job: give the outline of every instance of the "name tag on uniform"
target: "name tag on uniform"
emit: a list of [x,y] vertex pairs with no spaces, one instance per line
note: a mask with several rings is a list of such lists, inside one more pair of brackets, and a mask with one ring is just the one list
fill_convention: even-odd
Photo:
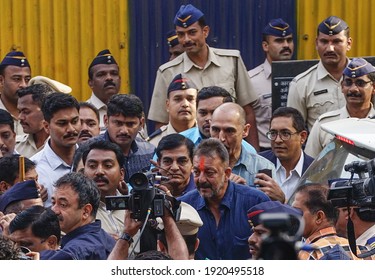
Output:
[[264,99],[267,99],[272,97],[272,93],[268,93],[270,94],[266,94],[262,95],[263,100]]
[[326,93],[328,93],[328,90],[326,89],[318,91],[317,91],[313,93],[315,96]]

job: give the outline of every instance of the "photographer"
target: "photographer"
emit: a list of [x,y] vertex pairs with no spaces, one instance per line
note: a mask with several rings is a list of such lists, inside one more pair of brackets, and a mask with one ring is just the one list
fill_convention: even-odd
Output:
[[[253,232],[248,240],[251,255],[253,260],[262,259],[279,259],[290,260],[297,259],[297,254],[294,247],[294,242],[301,236],[296,236],[297,233],[300,227],[300,219],[302,216],[302,212],[288,205],[280,203],[279,201],[267,201],[254,206],[248,210],[248,220]],[[280,224],[280,228],[277,228],[274,232],[263,223],[260,218],[261,214],[282,213],[288,214],[289,218],[286,222],[290,223],[285,224],[286,228],[281,227],[285,225]],[[262,246],[263,243],[268,241],[267,246]]]
[[[170,256],[175,260],[188,260],[189,258],[187,247],[185,242],[179,230],[178,229],[173,217],[169,211],[165,207],[165,213],[162,218],[164,226],[165,235],[167,242],[169,250],[168,251]],[[124,230],[122,234],[116,243],[113,249],[108,258],[108,260],[124,260],[128,258],[129,250],[129,246],[132,244],[134,236],[141,227],[142,223],[131,218],[131,213],[129,210],[125,210],[124,225]]]

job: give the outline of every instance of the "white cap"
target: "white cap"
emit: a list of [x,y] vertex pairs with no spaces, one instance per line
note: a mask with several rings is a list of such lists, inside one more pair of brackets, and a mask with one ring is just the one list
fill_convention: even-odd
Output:
[[39,84],[45,84],[49,86],[55,91],[69,94],[70,93],[72,92],[72,88],[62,83],[44,76],[36,76],[32,78],[31,78],[28,85]]
[[[176,223],[177,226],[182,236],[183,235],[193,235],[197,233],[199,229],[203,224],[203,223],[198,213],[191,205],[184,202],[181,202],[180,206],[181,208],[180,218]],[[157,217],[158,224],[158,228],[160,229],[164,229],[164,227],[162,219],[158,218]]]

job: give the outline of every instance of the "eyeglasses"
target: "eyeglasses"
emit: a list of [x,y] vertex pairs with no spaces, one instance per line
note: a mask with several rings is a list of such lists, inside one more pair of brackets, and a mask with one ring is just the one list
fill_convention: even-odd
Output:
[[361,79],[359,79],[354,81],[350,79],[347,79],[343,80],[343,85],[346,87],[351,87],[354,83],[356,87],[361,88],[367,87],[366,86],[367,84],[372,82],[371,80],[369,81],[365,81]]
[[288,130],[280,130],[282,131],[271,130],[266,133],[267,138],[273,141],[276,140],[277,136],[278,136],[282,139],[280,140],[286,141],[290,139],[292,135],[299,133],[298,131],[297,131],[293,133]]

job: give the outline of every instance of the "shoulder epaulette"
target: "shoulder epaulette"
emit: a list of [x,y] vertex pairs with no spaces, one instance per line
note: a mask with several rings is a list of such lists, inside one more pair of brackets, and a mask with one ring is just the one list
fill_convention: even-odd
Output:
[[250,77],[251,78],[262,72],[264,69],[263,65],[258,65],[258,66],[248,71],[248,73]]
[[164,70],[177,65],[183,62],[183,59],[184,55],[179,55],[179,56],[172,60],[163,64],[159,67],[159,71],[163,72]]
[[318,64],[316,64],[305,71],[299,74],[294,78],[293,77],[293,82],[295,82],[308,75],[309,74],[318,67]]
[[231,49],[221,49],[211,48],[215,54],[223,56],[231,56],[240,57],[240,52],[239,50]]
[[330,111],[323,114],[318,117],[319,122],[320,121],[326,118],[334,117],[340,115],[340,110],[333,110],[335,111]]
[[146,140],[146,141],[150,141],[150,140],[164,132],[166,129],[167,131],[167,125],[165,125],[156,130],[152,133],[150,134]]

